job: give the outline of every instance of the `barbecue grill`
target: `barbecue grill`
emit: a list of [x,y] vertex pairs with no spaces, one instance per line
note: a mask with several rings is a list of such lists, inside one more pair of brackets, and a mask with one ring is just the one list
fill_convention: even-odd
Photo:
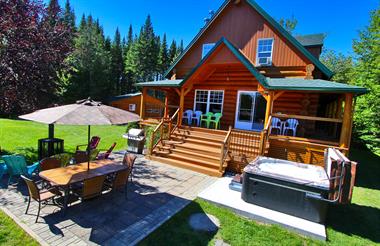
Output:
[[140,154],[142,154],[144,148],[145,140],[144,130],[140,129],[130,129],[127,134],[124,134],[123,137],[128,139],[128,146],[127,148],[128,152],[132,152]]

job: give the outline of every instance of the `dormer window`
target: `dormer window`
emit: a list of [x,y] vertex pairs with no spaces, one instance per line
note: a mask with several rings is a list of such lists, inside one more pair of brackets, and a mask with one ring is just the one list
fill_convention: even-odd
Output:
[[202,59],[206,56],[215,45],[215,43],[206,43],[208,44],[203,44],[202,49]]
[[257,53],[256,62],[257,66],[270,66],[272,63],[272,61],[273,45],[274,39],[272,38],[268,38],[264,39],[260,39],[258,40]]

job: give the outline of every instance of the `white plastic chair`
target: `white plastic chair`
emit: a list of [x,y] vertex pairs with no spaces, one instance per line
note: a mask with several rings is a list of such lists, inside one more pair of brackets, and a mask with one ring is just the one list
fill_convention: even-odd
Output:
[[273,129],[277,129],[278,130],[278,134],[282,134],[282,131],[283,123],[279,118],[273,117],[272,120],[270,128],[270,134],[271,134]]
[[182,119],[186,119],[187,120],[187,124],[190,125],[192,121],[192,117],[193,111],[191,110],[186,110],[183,115],[182,118]]
[[200,120],[201,116],[203,113],[202,111],[195,111],[193,116],[192,117],[192,121],[196,120],[196,124],[199,128],[200,124]]
[[292,131],[292,135],[295,136],[296,136],[296,131],[299,124],[298,120],[296,119],[288,119],[287,121],[286,119],[283,129],[283,135],[284,135],[290,130]]

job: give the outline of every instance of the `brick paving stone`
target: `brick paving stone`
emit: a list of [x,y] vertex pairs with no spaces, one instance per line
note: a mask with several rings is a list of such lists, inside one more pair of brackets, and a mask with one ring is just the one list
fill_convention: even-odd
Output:
[[[36,216],[38,203],[32,202],[27,215],[24,214],[27,203],[27,189],[23,182],[9,190],[4,185],[7,181],[5,176],[0,183],[0,205],[5,207],[31,230],[41,238],[41,243],[61,246],[70,245],[126,245],[135,244],[180,210],[196,197],[199,192],[212,183],[217,179],[205,175],[152,161],[139,157],[136,161],[133,179],[133,183],[128,183],[127,200],[122,192],[114,192],[81,204],[77,202],[68,208],[67,214],[64,218],[58,208],[53,206],[42,207],[39,223],[34,223]],[[117,153],[113,157],[122,158],[123,154]]]

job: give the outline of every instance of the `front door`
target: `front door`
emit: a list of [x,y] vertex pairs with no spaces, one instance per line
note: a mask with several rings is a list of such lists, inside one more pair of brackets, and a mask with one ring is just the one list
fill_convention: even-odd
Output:
[[264,125],[265,116],[266,102],[265,98],[259,93],[255,91],[238,91],[235,124],[235,128],[247,130],[261,131],[263,129]]

